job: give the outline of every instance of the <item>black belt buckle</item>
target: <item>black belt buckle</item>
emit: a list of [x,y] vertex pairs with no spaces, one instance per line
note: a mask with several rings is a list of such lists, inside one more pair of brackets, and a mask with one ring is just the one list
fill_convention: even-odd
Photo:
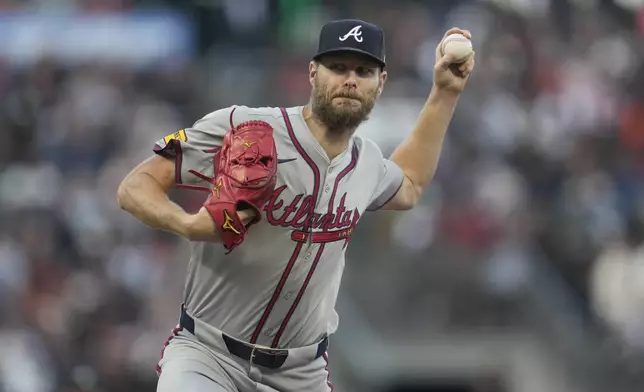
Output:
[[231,354],[260,366],[272,369],[278,369],[283,365],[288,355],[288,350],[274,349],[268,348],[256,347],[223,334],[223,340],[228,350]]
[[252,363],[268,368],[273,369],[277,369],[281,367],[284,363],[288,355],[288,350],[272,349],[259,347],[255,347],[252,351],[251,356],[252,356],[251,361]]

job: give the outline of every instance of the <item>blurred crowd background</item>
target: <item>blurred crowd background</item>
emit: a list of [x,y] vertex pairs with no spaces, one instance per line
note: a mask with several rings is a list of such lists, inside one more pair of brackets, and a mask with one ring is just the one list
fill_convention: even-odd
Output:
[[[374,139],[388,156],[411,129],[431,87],[435,47],[445,30],[455,25],[472,31],[477,64],[451,125],[438,172],[421,205],[409,212],[365,214],[350,247],[339,306],[340,331],[331,342],[331,376],[339,391],[579,392],[644,390],[644,66],[644,1],[631,0],[165,0],[0,0],[0,392],[154,391],[156,383],[155,365],[162,344],[177,321],[188,254],[183,240],[149,229],[118,209],[114,192],[127,171],[151,154],[152,142],[218,108],[234,104],[270,106],[299,105],[308,101],[307,63],[315,50],[320,25],[334,18],[355,17],[381,24],[387,35],[388,84],[370,119],[358,132]],[[188,209],[198,208],[202,195],[180,190],[171,196]]]

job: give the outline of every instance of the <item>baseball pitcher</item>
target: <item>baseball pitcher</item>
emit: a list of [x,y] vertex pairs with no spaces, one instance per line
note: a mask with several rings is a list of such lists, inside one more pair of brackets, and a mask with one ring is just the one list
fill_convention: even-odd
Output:
[[[413,132],[387,160],[374,142],[354,135],[356,128],[368,117],[387,80],[384,33],[378,26],[359,20],[340,20],[327,23],[320,32],[318,50],[309,65],[310,99],[306,105],[289,108],[233,106],[213,111],[194,123],[155,142],[152,156],[131,171],[118,188],[119,206],[152,228],[174,232],[190,241],[191,251],[183,303],[178,323],[163,348],[157,368],[159,392],[250,391],[333,391],[328,372],[328,341],[338,326],[338,317],[334,309],[345,262],[345,250],[364,211],[387,210],[406,210],[413,207],[436,171],[443,140],[460,95],[474,66],[473,54],[460,63],[437,47],[433,86]],[[168,199],[168,192],[175,186],[208,192],[203,207],[195,214],[188,213]],[[451,29],[445,35],[460,33],[471,39],[467,30]]]

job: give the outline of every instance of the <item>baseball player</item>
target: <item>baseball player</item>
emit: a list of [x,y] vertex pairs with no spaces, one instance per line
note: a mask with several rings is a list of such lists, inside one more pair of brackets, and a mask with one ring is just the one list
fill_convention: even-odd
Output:
[[[334,308],[343,271],[347,245],[362,213],[378,210],[406,210],[413,207],[436,170],[443,140],[459,97],[474,66],[473,55],[458,65],[450,55],[442,56],[437,46],[434,85],[412,133],[387,160],[374,142],[354,135],[356,128],[367,119],[387,80],[384,33],[378,26],[359,20],[336,20],[325,25],[320,32],[318,51],[309,65],[309,79],[312,87],[310,101],[304,106],[287,108],[232,106],[211,112],[191,126],[156,141],[153,156],[131,171],[117,190],[120,206],[150,227],[172,232],[190,240],[191,251],[184,297],[177,325],[162,350],[158,367],[158,392],[249,391],[333,391],[328,372],[328,341],[339,325]],[[169,200],[167,193],[175,186],[203,189],[209,194],[200,211],[191,215]],[[457,32],[471,38],[467,30],[451,29],[445,35]]]

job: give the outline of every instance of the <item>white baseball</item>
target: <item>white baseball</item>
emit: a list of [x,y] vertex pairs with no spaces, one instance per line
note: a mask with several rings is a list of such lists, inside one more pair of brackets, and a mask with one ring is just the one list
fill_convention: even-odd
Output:
[[459,33],[451,34],[444,39],[441,45],[441,51],[443,55],[448,54],[452,55],[456,58],[455,62],[461,62],[466,60],[467,58],[473,51],[472,43],[468,38],[463,35]]

